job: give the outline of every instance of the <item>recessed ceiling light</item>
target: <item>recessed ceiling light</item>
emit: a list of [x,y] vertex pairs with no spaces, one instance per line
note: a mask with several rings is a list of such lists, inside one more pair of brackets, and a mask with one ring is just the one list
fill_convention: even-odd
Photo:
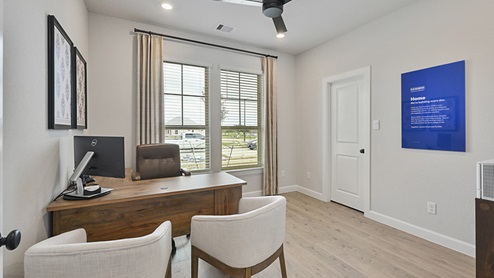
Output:
[[285,33],[278,33],[277,36],[277,38],[284,38],[285,37]]
[[161,4],[161,7],[166,10],[170,10],[174,8],[173,7],[170,3],[165,2]]

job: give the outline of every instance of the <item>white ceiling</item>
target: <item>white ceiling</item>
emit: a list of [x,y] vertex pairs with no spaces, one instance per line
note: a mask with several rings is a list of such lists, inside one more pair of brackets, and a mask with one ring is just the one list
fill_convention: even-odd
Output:
[[[174,5],[174,10],[166,11],[159,6],[163,0],[85,0],[87,11],[152,25],[236,41],[254,46],[296,55],[376,19],[412,3],[417,0],[293,0],[285,5],[283,17],[288,30],[285,38],[281,39],[276,38],[276,32],[272,20],[263,15],[260,7],[255,7],[221,2],[210,0],[166,0]],[[232,32],[228,33],[216,30],[219,23],[236,28]]]

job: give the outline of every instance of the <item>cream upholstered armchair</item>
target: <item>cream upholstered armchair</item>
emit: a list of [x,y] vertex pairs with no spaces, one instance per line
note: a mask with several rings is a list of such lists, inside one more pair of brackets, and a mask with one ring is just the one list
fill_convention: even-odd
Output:
[[171,266],[170,262],[171,252],[171,239],[172,231],[171,222],[165,221],[153,233],[141,237],[109,241],[95,242],[86,242],[86,233],[84,229],[77,229],[47,239],[32,246],[26,251],[24,259],[24,272],[26,278],[34,277],[38,278],[75,277],[79,278],[118,277],[138,277],[155,278],[171,277]]
[[234,277],[249,277],[261,271],[278,258],[281,266],[282,277],[287,278],[283,249],[285,234],[286,200],[283,196],[267,196],[261,197],[242,198],[239,203],[239,214],[220,216],[213,216],[199,215],[192,217],[191,230],[191,242],[192,260],[191,264],[192,278],[198,277],[198,258],[202,259],[220,270]]

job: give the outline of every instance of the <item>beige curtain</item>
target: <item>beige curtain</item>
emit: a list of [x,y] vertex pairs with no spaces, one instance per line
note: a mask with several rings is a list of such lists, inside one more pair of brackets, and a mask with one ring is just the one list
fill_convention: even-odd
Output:
[[262,60],[262,67],[265,78],[265,113],[266,117],[264,135],[265,133],[265,155],[263,181],[263,195],[273,195],[278,194],[278,164],[277,141],[277,99],[276,76],[276,58],[264,57]]
[[138,33],[137,36],[137,145],[143,144],[160,143],[164,141],[164,124],[163,101],[163,38],[156,36],[151,36],[147,34]]

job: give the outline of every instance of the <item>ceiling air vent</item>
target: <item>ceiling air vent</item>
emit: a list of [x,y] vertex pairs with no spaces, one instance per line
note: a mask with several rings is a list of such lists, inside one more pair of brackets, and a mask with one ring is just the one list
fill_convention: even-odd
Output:
[[228,26],[221,24],[220,24],[215,28],[220,31],[227,32],[229,33],[230,32],[234,29],[234,27]]

